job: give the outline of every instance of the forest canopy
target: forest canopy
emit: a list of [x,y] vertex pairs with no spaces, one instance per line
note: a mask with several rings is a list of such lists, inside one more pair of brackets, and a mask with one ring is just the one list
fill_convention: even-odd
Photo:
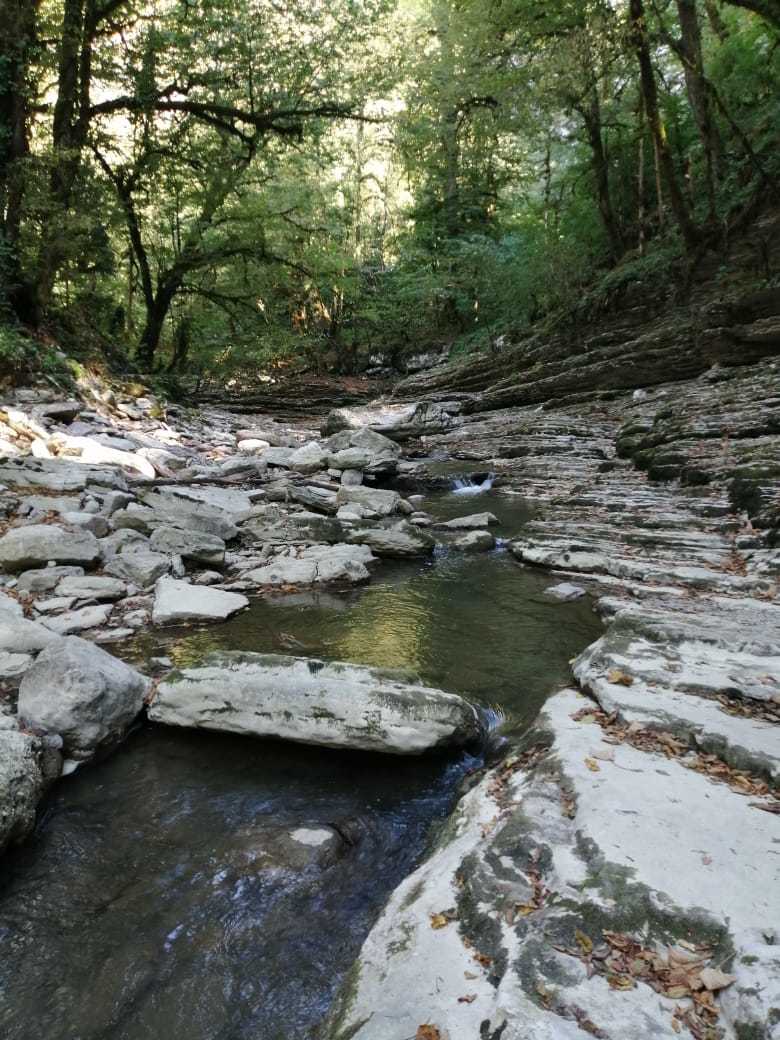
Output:
[[273,362],[298,357],[317,369],[353,372],[431,349],[474,350],[575,305],[595,286],[664,275],[678,259],[692,264],[752,220],[776,193],[780,171],[780,2],[776,0],[397,0],[0,0],[0,344],[0,363],[16,329],[54,338],[75,352],[102,351],[112,364],[217,378],[254,372]]

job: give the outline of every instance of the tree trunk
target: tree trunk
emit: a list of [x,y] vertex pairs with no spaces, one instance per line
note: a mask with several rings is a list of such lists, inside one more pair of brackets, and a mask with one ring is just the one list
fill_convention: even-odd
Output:
[[181,278],[171,274],[168,278],[159,284],[151,304],[147,306],[146,321],[136,354],[137,361],[146,372],[153,369],[156,354],[160,341],[165,321],[170,309],[171,304],[181,285]]
[[692,252],[697,245],[698,234],[691,218],[678,182],[673,160],[660,115],[655,77],[652,62],[643,0],[630,0],[630,26],[632,42],[639,63],[641,91],[648,123],[656,150],[660,172],[666,188],[672,211],[688,251]]
[[710,26],[713,32],[722,44],[728,39],[728,31],[721,15],[718,5],[717,0],[704,0],[705,8]]
[[599,210],[610,244],[610,249],[613,261],[617,262],[623,254],[623,241],[612,203],[608,164],[602,134],[601,108],[597,89],[594,85],[588,104],[584,105],[580,110],[586,129],[591,150],[591,158],[596,184]]
[[679,51],[683,64],[688,97],[704,150],[707,174],[707,182],[711,220],[715,217],[715,179],[720,177],[722,154],[722,142],[712,110],[708,85],[705,77],[700,28],[695,0],[676,0],[681,32]]
[[32,321],[34,316],[30,291],[23,274],[18,249],[21,225],[25,183],[23,164],[29,154],[28,99],[30,58],[36,40],[37,18],[37,0],[0,0],[0,303],[7,303],[21,320]]

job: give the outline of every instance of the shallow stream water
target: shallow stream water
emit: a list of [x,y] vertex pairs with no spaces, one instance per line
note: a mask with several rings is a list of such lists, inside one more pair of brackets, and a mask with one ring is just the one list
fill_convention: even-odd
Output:
[[[49,797],[33,839],[0,861],[0,1037],[9,1040],[295,1040],[314,1036],[334,993],[392,888],[415,867],[435,826],[451,809],[461,777],[481,763],[468,755],[410,760],[144,726],[111,757],[61,782]],[[147,633],[122,652],[142,665],[153,654],[169,654],[178,665],[194,662],[211,649],[274,651],[412,669],[428,682],[500,710],[506,733],[521,731],[533,718],[547,695],[569,679],[568,660],[599,634],[599,624],[586,601],[560,605],[541,594],[554,578],[519,566],[505,550],[485,555],[441,554],[426,563],[383,565],[370,585],[358,590],[289,595],[257,600],[250,609],[224,625]],[[513,536],[529,513],[523,504],[492,492],[475,497],[439,496],[430,505],[441,518],[489,509],[501,518],[500,534]],[[291,831],[331,827],[348,838],[333,858],[291,862],[284,842]]]

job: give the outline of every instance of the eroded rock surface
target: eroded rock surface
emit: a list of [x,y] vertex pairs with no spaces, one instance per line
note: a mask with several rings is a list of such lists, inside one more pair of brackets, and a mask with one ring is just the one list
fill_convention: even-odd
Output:
[[258,736],[274,736],[299,742],[401,754],[417,754],[438,748],[462,745],[478,737],[480,726],[476,710],[461,698],[424,685],[400,673],[337,662],[272,655],[228,652],[211,655],[202,665],[175,672],[161,683],[148,713],[155,722]]

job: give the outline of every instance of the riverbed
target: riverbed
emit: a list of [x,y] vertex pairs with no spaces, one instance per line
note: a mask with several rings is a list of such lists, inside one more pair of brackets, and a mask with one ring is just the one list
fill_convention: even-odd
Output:
[[[413,869],[451,809],[464,776],[482,765],[481,753],[411,760],[165,729],[144,723],[115,754],[59,783],[44,806],[35,836],[0,865],[0,942],[6,952],[0,971],[0,1031],[7,1040],[152,1040],[185,1036],[190,1040],[292,1040],[312,1036],[391,890]],[[409,669],[431,684],[463,695],[487,709],[496,726],[491,745],[529,725],[547,696],[569,680],[569,660],[600,633],[588,598],[563,605],[543,595],[552,578],[518,563],[501,547],[489,554],[467,555],[443,549],[431,561],[385,565],[364,589],[258,597],[248,610],[223,625],[151,631],[121,648],[122,655],[144,667],[160,654],[187,665],[214,649],[269,651]],[[430,504],[441,518],[489,508],[501,517],[498,535],[514,535],[531,513],[520,500],[490,492],[470,499],[440,495]],[[290,835],[335,835],[324,850],[290,856]]]

